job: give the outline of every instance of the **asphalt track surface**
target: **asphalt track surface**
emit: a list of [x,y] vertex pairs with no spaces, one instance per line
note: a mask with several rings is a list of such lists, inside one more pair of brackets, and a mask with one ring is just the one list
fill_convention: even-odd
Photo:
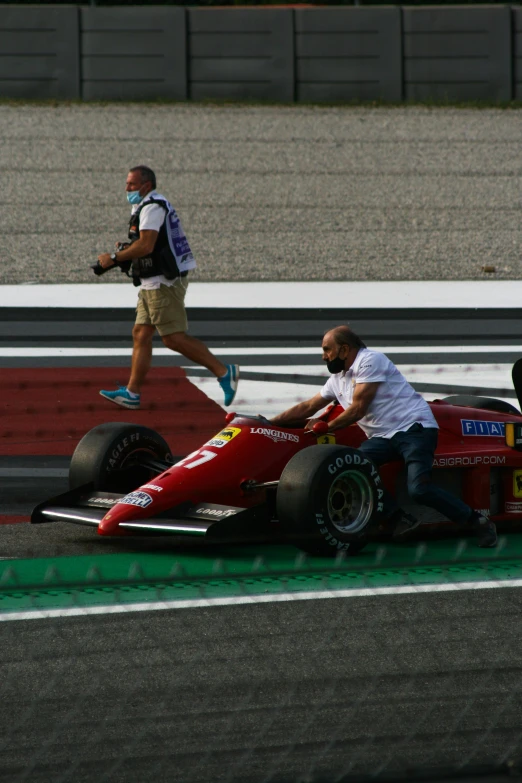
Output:
[[444,595],[382,597],[165,612],[8,623],[2,626],[2,740],[0,781],[119,781],[234,782],[340,780],[344,774],[408,773],[431,766],[487,765],[511,759],[520,752],[520,591],[505,589]]
[[[410,775],[442,766],[487,769],[522,757],[520,587],[446,593],[379,596],[297,602],[205,607],[149,613],[70,617],[1,623],[2,668],[0,726],[0,781],[13,781],[175,781],[180,783],[342,780],[344,776]],[[89,530],[58,524],[31,526],[21,523],[0,525],[1,556],[11,558],[154,552],[162,549],[162,540],[118,543],[99,539]],[[0,457],[4,512],[23,518],[34,501],[65,486],[67,456]],[[506,325],[493,318],[489,341],[494,352],[496,327],[507,340]],[[25,369],[6,365],[6,372]]]

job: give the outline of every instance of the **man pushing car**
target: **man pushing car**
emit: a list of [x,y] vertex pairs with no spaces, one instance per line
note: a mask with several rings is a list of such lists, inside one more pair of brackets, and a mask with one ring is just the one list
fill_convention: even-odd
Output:
[[118,244],[116,253],[102,253],[93,269],[98,276],[111,267],[120,266],[128,273],[132,269],[132,278],[135,285],[140,287],[135,325],[133,329],[133,350],[130,377],[126,386],[113,391],[99,391],[103,397],[125,408],[136,409],[140,408],[140,390],[151,365],[153,336],[156,329],[166,347],[205,367],[215,375],[225,395],[224,404],[229,406],[235,397],[239,375],[239,366],[235,364],[224,364],[212,354],[204,343],[187,333],[188,325],[184,302],[188,284],[188,272],[196,267],[196,263],[176,212],[167,199],[156,191],[156,176],[148,166],[140,165],[130,169],[126,181],[127,200],[132,206],[128,243]]
[[[332,376],[315,396],[294,406],[272,419],[273,424],[290,427],[319,411],[328,401],[337,400],[344,410],[338,417],[327,423],[329,433],[357,422],[368,438],[358,448],[378,466],[402,457],[406,465],[408,494],[415,502],[435,509],[456,523],[471,525],[476,529],[479,547],[494,547],[497,542],[496,528],[486,512],[474,510],[462,501],[433,483],[431,475],[434,456],[438,438],[438,425],[427,402],[414,390],[397,368],[384,354],[368,349],[360,337],[346,325],[336,327],[325,334],[322,343],[323,358]],[[386,492],[385,501],[386,520],[395,526],[394,536],[398,537],[416,528],[421,522],[400,509],[392,496]],[[305,425],[308,431],[314,423],[313,418]]]

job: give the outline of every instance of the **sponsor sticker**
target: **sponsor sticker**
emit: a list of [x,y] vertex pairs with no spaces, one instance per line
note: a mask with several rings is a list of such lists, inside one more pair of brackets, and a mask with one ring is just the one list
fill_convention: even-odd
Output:
[[226,518],[234,515],[238,513],[236,509],[227,509],[205,508],[198,508],[196,511],[197,514],[208,516],[213,516],[219,518]]
[[95,497],[91,497],[87,499],[87,503],[92,504],[96,504],[104,506],[110,507],[122,501],[118,498],[107,498]]
[[513,470],[513,496],[518,498],[518,497],[522,498],[522,470]]
[[241,432],[241,428],[233,427],[228,427],[220,432],[209,441],[207,445],[210,445],[218,448],[222,448],[234,438]]
[[135,491],[127,495],[119,501],[120,503],[135,506],[142,508],[146,508],[153,502],[153,498],[147,493],[139,490],[140,491]]
[[505,433],[505,426],[504,422],[485,421],[477,420],[461,420],[462,430],[462,434],[465,436],[477,436],[500,437],[504,437]]
[[331,434],[326,434],[317,437],[317,443],[318,445],[329,444],[336,444],[336,440],[335,435]]
[[433,464],[434,467],[458,467],[480,465],[500,465],[505,464],[506,458],[505,456],[493,455],[484,455],[471,457],[467,456],[459,457],[439,457],[434,459]]
[[505,512],[508,513],[518,514],[522,513],[522,502],[506,502],[505,505]]
[[279,430],[259,427],[254,427],[249,431],[253,434],[259,434],[269,438],[274,442],[292,442],[299,443],[299,436]]
[[161,492],[163,489],[163,487],[153,484],[145,484],[147,485],[143,485],[142,489],[149,489],[154,490],[158,492]]

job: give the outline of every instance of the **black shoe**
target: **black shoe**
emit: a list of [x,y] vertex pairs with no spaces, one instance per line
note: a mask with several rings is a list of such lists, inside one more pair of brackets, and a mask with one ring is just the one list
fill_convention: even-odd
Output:
[[497,542],[497,533],[495,524],[490,519],[488,512],[480,511],[473,511],[470,520],[477,533],[477,542],[479,547],[484,548],[491,548],[496,546]]
[[397,520],[393,534],[394,539],[400,538],[416,529],[422,522],[411,515],[401,510],[399,510],[394,516],[393,521]]

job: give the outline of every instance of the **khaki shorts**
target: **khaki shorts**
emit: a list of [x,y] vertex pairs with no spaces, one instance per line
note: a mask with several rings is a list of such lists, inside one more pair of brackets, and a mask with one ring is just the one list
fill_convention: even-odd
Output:
[[140,289],[136,311],[136,324],[154,326],[161,337],[178,332],[186,332],[188,327],[187,315],[185,310],[184,301],[188,285],[188,279],[179,277],[173,286],[161,285],[159,289],[146,290]]

